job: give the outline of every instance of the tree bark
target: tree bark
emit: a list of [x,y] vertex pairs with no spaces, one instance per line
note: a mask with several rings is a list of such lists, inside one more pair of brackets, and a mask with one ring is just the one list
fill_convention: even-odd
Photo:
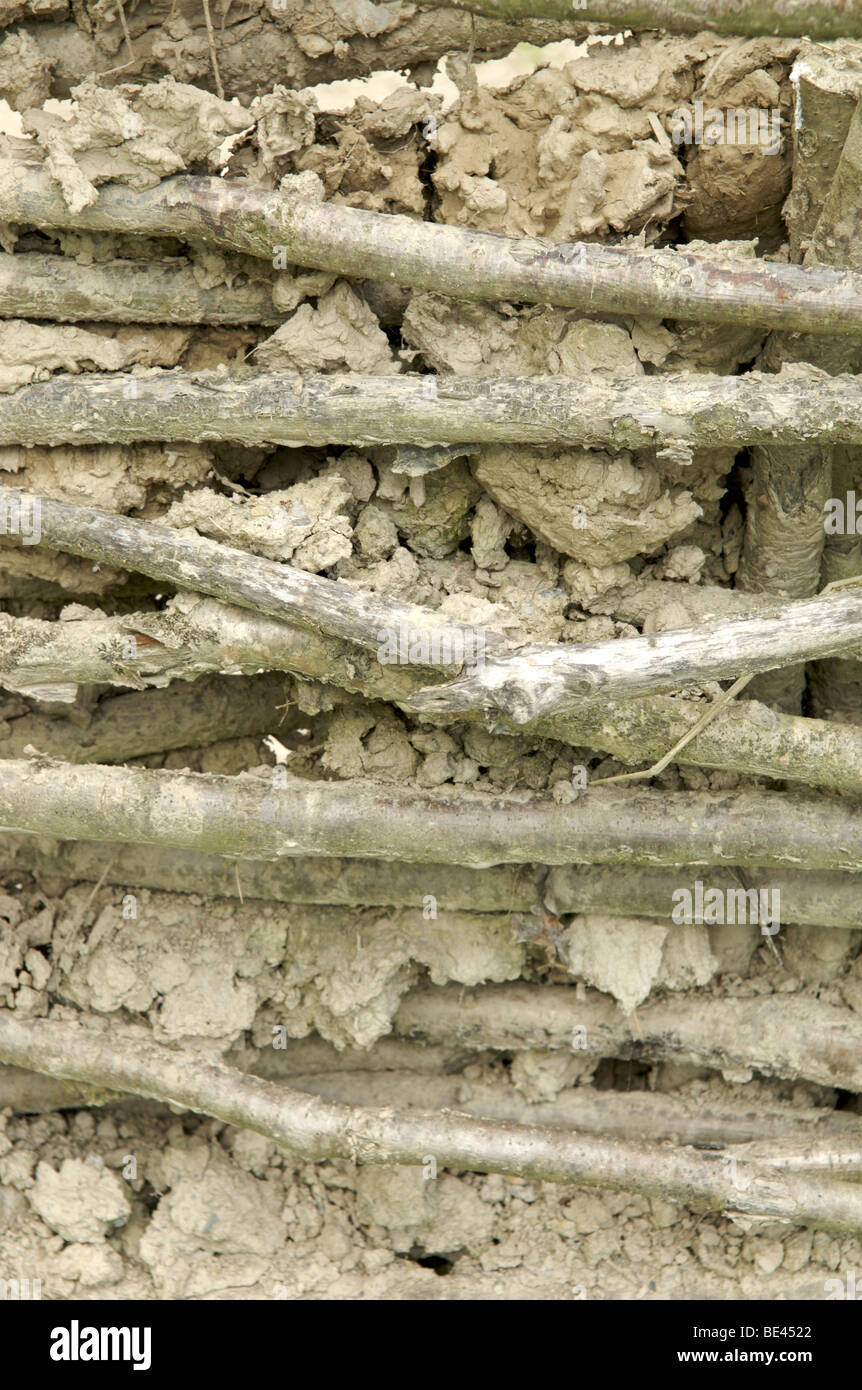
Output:
[[230,676],[211,676],[194,685],[176,685],[164,690],[131,693],[102,699],[89,714],[78,708],[69,719],[34,714],[24,715],[9,722],[5,736],[0,721],[0,758],[19,758],[30,745],[42,755],[74,763],[121,763],[136,758],[177,749],[207,747],[222,740],[282,732],[297,727],[306,718],[297,709],[285,710],[285,680],[270,672],[247,679]]
[[[762,445],[752,450],[752,473],[748,489],[744,549],[736,584],[742,589],[801,599],[816,594],[828,577],[822,577],[827,502],[842,482],[842,498],[859,472],[862,451],[838,446],[832,451],[816,440],[800,447]],[[862,206],[862,104],[858,104],[849,128],[835,175],[805,256],[805,265],[826,264],[860,270],[858,219]],[[862,366],[862,354],[858,344],[846,339],[829,340],[813,335],[773,333],[765,345],[760,364],[778,372],[785,362],[806,362],[834,374],[857,372]],[[805,666],[801,665],[758,679],[751,692],[758,698],[787,712],[799,713],[805,688]],[[834,538],[840,548],[846,548],[846,538]],[[830,572],[827,580],[840,577]]]
[[679,793],[601,788],[586,793],[571,807],[522,795],[493,798],[458,788],[435,794],[356,779],[344,782],[314,782],[291,778],[276,788],[257,778],[220,778],[200,774],[81,765],[73,767],[45,760],[0,762],[0,832],[119,843],[141,843],[200,850],[236,859],[273,859],[319,855],[484,868],[496,864],[527,863],[787,865],[815,869],[862,870],[862,843],[856,806],[821,796],[797,797],[773,792]]
[[530,445],[573,444],[616,451],[671,448],[682,459],[702,448],[740,448],[763,443],[779,445],[862,443],[862,377],[750,373],[736,378],[676,373],[639,379],[469,378],[416,374],[380,377],[311,375],[305,378],[239,367],[229,372],[150,369],[143,377],[121,374],[59,375],[0,397],[0,445],[229,441],[244,445],[342,445],[519,443]]
[[365,279],[382,280],[468,300],[506,300],[555,304],[593,312],[794,329],[828,335],[839,333],[862,334],[862,275],[823,267],[807,269],[780,263],[714,259],[677,250],[634,250],[584,243],[555,244],[541,239],[514,238],[311,200],[299,193],[262,191],[216,178],[177,176],[138,193],[121,184],[103,184],[93,205],[72,213],[51,177],[24,154],[8,158],[9,167],[0,183],[0,220],[41,227],[65,227],[200,240],[271,260],[279,254],[286,262]]
[[0,316],[66,322],[106,321],[116,323],[278,325],[289,316],[273,306],[271,286],[264,282],[250,281],[203,290],[195,279],[190,263],[180,258],[138,262],[118,260],[84,265],[67,256],[32,253],[0,254]]
[[508,1052],[523,1049],[572,1049],[573,1028],[585,1029],[586,1055],[666,1062],[797,1080],[801,1078],[829,1087],[862,1093],[862,1017],[802,995],[777,995],[735,999],[696,995],[677,997],[638,1006],[636,1023],[607,997],[591,993],[579,999],[577,987],[518,984],[467,990],[460,986],[415,990],[404,999],[393,1023],[397,1034],[428,1042]]
[[[730,35],[809,37],[820,40],[862,37],[862,15],[855,0],[756,0],[741,6],[737,0],[646,0],[587,0],[574,11],[582,20],[635,29],[663,29],[670,32],[695,34],[707,30]],[[572,16],[570,0],[416,0],[422,8],[435,8],[440,4],[482,15],[514,21],[536,18],[565,19]]]
[[71,1080],[145,1096],[208,1115],[228,1124],[255,1130],[312,1162],[338,1158],[376,1165],[421,1165],[431,1156],[439,1167],[467,1171],[496,1172],[542,1180],[615,1188],[678,1200],[708,1210],[729,1210],[837,1231],[862,1231],[862,1195],[856,1186],[787,1173],[765,1174],[755,1165],[738,1164],[734,1181],[721,1155],[571,1134],[552,1129],[479,1120],[453,1111],[371,1109],[342,1105],[238,1073],[223,1064],[194,1061],[188,1054],[152,1042],[144,1030],[130,1030],[124,1038],[66,1023],[18,1020],[6,1012],[0,1013],[0,1060]]

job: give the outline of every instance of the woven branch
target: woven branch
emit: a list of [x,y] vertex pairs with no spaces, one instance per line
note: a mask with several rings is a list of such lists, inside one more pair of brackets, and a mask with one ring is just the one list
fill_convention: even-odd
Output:
[[378,377],[319,375],[304,377],[239,367],[229,372],[152,369],[143,376],[119,374],[59,375],[0,397],[0,445],[229,441],[247,446],[344,444],[353,446],[506,443],[529,445],[575,445],[613,450],[667,449],[678,462],[690,462],[695,449],[738,448],[759,444],[824,446],[862,443],[862,376],[825,377],[811,369],[791,376],[755,373],[734,377],[676,373],[635,379],[561,378],[468,378],[417,374]]
[[734,1175],[723,1156],[529,1126],[475,1119],[453,1111],[374,1109],[343,1105],[236,1072],[223,1064],[197,1061],[187,1053],[153,1043],[147,1034],[136,1030],[123,1039],[73,1024],[39,1020],[21,1021],[4,1011],[0,1015],[0,1060],[51,1075],[162,1101],[260,1133],[314,1163],[335,1157],[368,1164],[419,1166],[431,1157],[440,1168],[501,1173],[541,1180],[584,1184],[661,1196],[713,1211],[729,1210],[837,1231],[862,1231],[862,1192],[854,1185],[786,1173],[767,1174],[757,1165],[738,1164]]
[[518,795],[489,797],[463,788],[434,793],[355,779],[343,782],[319,782],[287,777],[285,785],[274,786],[256,777],[217,777],[185,772],[60,764],[47,760],[0,761],[0,832],[46,835],[57,839],[150,844],[206,851],[235,859],[278,859],[285,856],[325,855],[483,868],[495,864],[530,863],[787,865],[813,869],[862,870],[862,839],[855,805],[825,796],[796,797],[778,792],[680,793],[597,787],[569,806]]
[[67,206],[57,183],[42,168],[19,154],[9,175],[0,182],[0,220],[42,227],[64,227],[199,240],[271,260],[280,255],[286,263],[429,290],[459,299],[548,303],[599,313],[743,324],[822,333],[862,333],[862,274],[822,267],[803,269],[795,265],[709,258],[676,250],[633,250],[586,243],[554,243],[543,239],[515,238],[315,201],[301,194],[258,190],[216,178],[177,176],[143,192],[115,184],[102,185],[93,204],[75,213]]

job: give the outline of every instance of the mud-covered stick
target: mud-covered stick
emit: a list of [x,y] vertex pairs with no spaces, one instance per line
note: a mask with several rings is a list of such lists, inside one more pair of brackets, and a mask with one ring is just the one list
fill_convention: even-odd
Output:
[[117,260],[86,265],[67,256],[33,253],[0,254],[0,317],[69,322],[103,321],[117,323],[193,324],[198,323],[279,325],[288,315],[273,306],[272,286],[265,281],[250,281],[206,289],[197,284],[190,262],[179,257],[153,261]]
[[657,634],[598,643],[523,646],[509,655],[495,656],[503,641],[496,633],[444,624],[433,610],[399,602],[158,524],[0,488],[0,518],[27,517],[41,544],[99,562],[126,568],[339,638],[345,638],[381,655],[387,633],[397,645],[398,633],[425,632],[429,660],[433,654],[432,636],[449,667],[474,663],[459,679],[417,691],[401,701],[403,708],[419,713],[453,715],[496,708],[517,724],[577,710],[587,701],[627,700],[671,690],[696,681],[719,680],[781,667],[797,661],[847,654],[862,646],[862,588],[826,593],[807,600],[772,606],[749,616],[719,620]]
[[[216,855],[136,844],[117,847],[96,842],[51,840],[1,835],[0,870],[85,881],[215,897],[333,905],[422,908],[429,888],[428,866],[369,859],[287,858],[273,862],[245,860],[240,867],[238,882],[234,863]],[[624,867],[614,865],[554,868],[547,880],[545,900],[555,914],[596,913],[669,921],[675,908],[674,892],[685,886],[696,900],[698,878],[703,892],[704,871],[700,869]],[[779,891],[782,924],[822,926],[839,930],[862,930],[862,912],[857,875],[772,868],[745,871],[746,893]],[[477,869],[436,865],[432,883],[439,910],[470,913],[529,912],[536,903],[537,889],[530,866]],[[740,888],[739,868],[710,869],[707,886],[736,894]]]
[[811,650],[848,655],[862,644],[862,593],[862,589],[818,595],[814,598],[769,607],[754,615],[709,622],[652,635],[580,645],[562,644],[526,646],[506,656],[492,657],[454,681],[429,687],[402,703],[414,713],[455,715],[474,708],[497,709],[518,725],[576,710],[581,702],[599,699],[626,700],[659,693],[697,681],[719,680],[780,668],[808,658]]
[[155,1043],[147,1029],[130,1028],[124,1033],[50,1020],[21,1020],[0,1010],[0,1061],[61,1078],[157,1100],[258,1132],[314,1162],[337,1158],[378,1165],[422,1165],[430,1154],[441,1168],[502,1173],[541,1180],[585,1184],[689,1202],[708,1210],[729,1210],[837,1231],[862,1231],[862,1193],[857,1186],[788,1172],[766,1173],[756,1165],[738,1164],[734,1174],[722,1155],[470,1117],[456,1111],[359,1107],[331,1101],[242,1073],[222,1063],[199,1060],[186,1051]]
[[856,871],[862,869],[862,819],[857,803],[813,794],[795,796],[780,792],[738,791],[721,794],[602,788],[586,792],[572,805],[559,806],[551,797],[488,796],[461,788],[435,793],[356,779],[328,783],[288,777],[277,787],[267,780],[24,759],[0,761],[0,832],[117,843],[141,843],[198,850],[237,859],[265,859],[316,855],[458,865],[475,868],[511,863],[569,864],[730,864]]
[[322,202],[322,188],[311,196],[306,182],[274,193],[215,178],[176,176],[142,192],[117,184],[103,184],[93,204],[74,211],[66,204],[58,184],[39,165],[9,155],[0,165],[0,220],[41,227],[65,227],[200,240],[267,259],[428,290],[463,300],[508,300],[568,306],[592,312],[744,324],[817,332],[862,334],[862,274],[819,267],[808,269],[774,262],[730,260],[665,249],[643,251],[584,243],[556,243],[534,238],[516,238]]
[[403,999],[394,1022],[395,1033],[432,1043],[478,1050],[516,1051],[522,1049],[571,1050],[574,1027],[582,1029],[587,1055],[638,1059],[721,1069],[754,1071],[766,1076],[805,1080],[862,1093],[862,1020],[855,1012],[802,995],[774,995],[751,998],[708,998],[699,993],[646,1002],[637,1006],[637,1024],[608,996],[590,991],[584,999],[573,986],[518,983],[465,990],[459,986],[413,991]]
[[[184,594],[171,601],[163,611],[52,622],[0,614],[0,685],[42,700],[73,702],[80,684],[145,687],[189,681],[212,672],[283,671],[345,689],[372,700],[384,700],[401,706],[436,676],[431,666],[382,664],[373,650],[287,621],[278,621],[209,599]],[[756,702],[746,701],[728,705],[674,759],[684,764],[795,781],[862,796],[862,728],[772,712]],[[575,711],[534,721],[516,731],[609,753],[627,766],[649,764],[688,733],[709,707],[698,701],[658,695],[637,700],[582,702]],[[459,720],[480,721],[484,712],[479,707],[461,712]],[[53,744],[42,748],[38,738],[28,740],[43,752],[54,752]],[[516,732],[501,722],[500,734]]]
[[[408,632],[417,628],[438,639],[438,653],[449,652],[448,667],[462,664],[450,655],[474,639],[473,629],[445,622],[432,610],[386,598],[192,534],[132,518],[0,487],[0,534],[21,535],[23,545],[30,542],[138,572],[179,587],[198,591],[272,617],[290,619],[300,625],[378,650],[385,639],[385,630],[403,624]],[[486,644],[492,648],[501,642],[490,633]]]
[[[582,1082],[548,1101],[527,1100],[505,1083],[470,1079],[470,1099],[465,1099],[463,1070],[470,1054],[392,1039],[361,1053],[339,1053],[316,1038],[322,1045],[317,1066],[302,1066],[291,1042],[268,1058],[259,1053],[257,1063],[229,1061],[241,1071],[343,1104],[366,1106],[401,1106],[456,1110],[482,1119],[545,1126],[629,1140],[649,1140],[701,1146],[732,1145],[735,1156],[746,1158],[739,1145],[762,1143],[751,1155],[761,1167],[768,1166],[770,1149],[779,1155],[777,1166],[793,1166],[799,1171],[827,1168],[834,1153],[833,1174],[838,1177],[862,1150],[862,1124],[856,1115],[773,1099],[768,1105],[759,1097],[757,1111],[734,1109],[717,1101],[705,1108],[660,1092],[599,1090]],[[23,1114],[101,1106],[118,1098],[87,1086],[0,1064],[0,1106]]]
[[296,707],[285,710],[285,680],[276,671],[248,677],[210,675],[195,683],[177,682],[166,689],[146,690],[103,698],[86,717],[79,705],[68,718],[36,713],[20,715],[5,725],[7,732],[0,735],[0,757],[21,757],[28,746],[43,754],[73,762],[119,763],[168,750],[207,747],[223,740],[277,733],[283,734],[308,720]]
[[683,465],[700,449],[735,449],[760,444],[862,444],[862,376],[844,375],[827,378],[813,369],[789,376],[755,373],[732,377],[685,373],[638,378],[467,378],[450,375],[297,375],[237,368],[194,372],[154,369],[141,376],[122,374],[60,374],[0,397],[0,445],[226,441],[248,446],[349,446],[508,443],[531,445],[569,444],[613,450],[667,449]]
[[753,36],[808,37],[819,40],[862,37],[862,12],[856,0],[759,0],[755,3],[741,3],[736,0],[642,0],[579,0],[573,5],[571,0],[416,0],[420,8],[451,8],[513,22],[531,19],[569,20],[574,16],[581,20],[640,30],[665,30],[672,33],[698,33],[707,29],[722,34]]

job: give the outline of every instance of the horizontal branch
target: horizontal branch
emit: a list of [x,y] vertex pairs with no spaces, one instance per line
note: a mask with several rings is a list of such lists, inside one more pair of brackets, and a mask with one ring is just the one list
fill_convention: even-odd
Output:
[[[192,589],[273,617],[286,618],[307,627],[378,650],[383,643],[379,629],[402,624],[444,637],[456,648],[472,637],[474,630],[442,621],[434,611],[399,602],[188,533],[157,524],[47,498],[37,498],[10,488],[0,488],[0,529],[23,530],[44,546],[140,573],[183,589]],[[500,645],[500,640],[490,633],[486,646]],[[20,518],[11,528],[6,521],[7,516]],[[19,523],[22,517],[34,518],[34,525]]]
[[[209,672],[253,673],[262,669],[285,671],[403,707],[433,677],[432,667],[382,665],[370,649],[287,622],[267,618],[215,601],[182,595],[158,612],[52,623],[0,614],[0,685],[42,699],[73,701],[80,685],[161,686],[172,680],[190,680]],[[850,725],[778,714],[755,702],[744,701],[726,705],[676,757],[678,763],[804,783],[862,795],[862,729]],[[655,695],[642,700],[582,702],[574,713],[542,718],[520,727],[519,732],[607,752],[628,766],[652,764],[692,729],[707,707],[697,701]],[[466,711],[459,720],[479,721],[482,710]],[[430,716],[433,721],[448,725],[449,718]],[[515,732],[500,722],[498,733]]]
[[0,757],[20,758],[29,745],[43,755],[75,763],[116,763],[169,750],[206,747],[223,740],[280,732],[297,727],[305,717],[296,709],[285,711],[285,681],[273,672],[248,679],[230,676],[211,676],[199,683],[103,698],[88,716],[76,708],[74,720],[29,713],[9,722],[9,734],[0,737]]
[[751,372],[735,378],[688,373],[629,378],[488,378],[414,374],[390,376],[296,375],[238,367],[228,372],[151,369],[142,377],[123,374],[57,375],[0,397],[0,445],[229,441],[247,446],[442,444],[510,443],[527,445],[574,444],[620,451],[670,447],[678,459],[707,448],[736,449],[758,444],[862,444],[862,377],[822,377],[813,370],[792,375]]
[[66,204],[58,185],[42,168],[19,153],[11,158],[15,169],[0,181],[0,220],[42,227],[64,227],[200,240],[267,259],[282,255],[287,263],[429,290],[463,300],[502,300],[556,304],[590,312],[752,325],[824,333],[862,333],[862,273],[817,266],[806,268],[784,263],[708,258],[678,250],[633,250],[586,243],[560,243],[530,238],[514,238],[317,201],[299,191],[265,191],[215,178],[177,176],[143,192],[117,184],[102,185],[93,204],[75,213]]
[[[3,835],[0,839],[0,873],[31,871],[38,877],[50,877],[218,897],[324,905],[381,906],[422,908],[432,892],[439,910],[478,913],[530,912],[540,895],[530,866],[502,866],[477,870],[451,865],[434,865],[432,878],[427,865],[367,859],[297,858],[273,862],[244,860],[241,865],[213,854],[131,843],[116,848],[95,842],[51,840]],[[677,889],[686,888],[694,895],[699,872],[690,868],[609,867],[580,865],[553,868],[544,889],[545,902],[557,916],[594,913],[671,920]],[[780,892],[781,924],[810,925],[839,929],[862,930],[862,897],[855,874],[750,867],[743,876],[747,890]],[[740,868],[711,868],[706,886],[723,892],[740,890]]]
[[[402,705],[413,712],[453,715],[495,707],[517,724],[576,709],[586,700],[631,699],[702,681],[755,673],[818,657],[846,655],[862,644],[862,593],[851,590],[765,608],[755,614],[652,635],[592,644],[523,647],[510,656],[480,662],[467,677],[411,695]],[[46,498],[32,498],[13,489],[0,489],[0,502],[23,517],[38,507],[40,544],[199,591],[268,615],[286,619],[379,651],[386,633],[419,629],[447,640],[449,650],[473,650],[474,630],[441,622],[435,611],[402,603],[167,527]],[[492,653],[503,641],[492,631],[482,645]]]
[[450,8],[515,22],[533,19],[570,20],[574,14],[578,19],[637,30],[663,29],[670,32],[695,34],[705,30],[732,35],[807,37],[818,40],[862,37],[862,15],[856,0],[760,0],[755,4],[740,4],[738,0],[625,0],[585,0],[573,9],[571,0],[416,0],[420,8]]
[[[796,869],[748,867],[741,879],[739,868],[711,868],[705,885],[703,874],[691,868],[674,868],[575,866],[552,869],[545,886],[545,901],[556,915],[596,913],[670,920],[675,905],[674,892],[686,888],[695,899],[698,878],[704,887],[724,893],[737,892],[743,884],[747,890],[774,892],[780,895],[781,925],[790,924],[855,930],[862,929],[862,900],[858,879],[854,873],[800,871]],[[94,860],[91,876],[98,877]]]
[[435,1044],[505,1051],[528,1049],[571,1050],[574,1028],[584,1029],[587,1055],[685,1064],[738,1073],[756,1072],[769,1077],[805,1080],[858,1093],[862,1092],[862,1017],[805,995],[774,995],[744,998],[683,995],[638,1006],[637,1021],[627,1017],[610,998],[591,992],[581,999],[575,986],[513,984],[466,990],[461,986],[414,990],[403,1000],[393,1023],[397,1034]]
[[0,832],[122,843],[142,843],[200,850],[240,860],[322,855],[479,867],[511,863],[566,864],[570,863],[784,865],[815,869],[862,870],[862,844],[855,805],[826,797],[755,791],[720,794],[594,789],[569,806],[523,794],[493,797],[463,788],[434,793],[366,781],[314,782],[289,777],[285,787],[273,787],[257,778],[223,778],[190,773],[80,765],[68,766],[45,760],[0,762]]
[[[487,1120],[531,1124],[624,1139],[704,1146],[732,1146],[733,1155],[764,1168],[780,1167],[799,1171],[831,1171],[835,1177],[858,1171],[862,1165],[862,1124],[859,1117],[822,1108],[805,1110],[775,1101],[771,1107],[759,1096],[756,1114],[746,1102],[731,1110],[729,1100],[715,1098],[707,1110],[700,1096],[696,1104],[661,1092],[598,1090],[582,1082],[565,1090],[551,1100],[525,1101],[512,1086],[471,1079],[467,1086],[460,1075],[365,1070],[293,1074],[288,1082],[293,1088],[346,1104],[431,1107],[453,1109]],[[3,1076],[0,1070],[0,1105],[3,1101]]]
[[433,686],[409,698],[403,707],[415,713],[457,715],[476,708],[496,708],[517,725],[577,708],[584,700],[637,698],[699,682],[724,679],[771,670],[821,656],[849,655],[862,645],[862,588],[788,603],[775,603],[750,616],[723,619],[649,635],[587,645],[560,644],[524,647],[509,655],[490,659],[453,682]]
[[[260,1068],[239,1068],[249,1074],[346,1105],[456,1110],[481,1119],[578,1131],[608,1137],[701,1146],[734,1146],[734,1154],[768,1168],[773,1151],[777,1156],[776,1166],[793,1167],[798,1171],[829,1169],[829,1158],[845,1157],[831,1165],[836,1177],[852,1166],[852,1155],[862,1153],[862,1120],[846,1112],[759,1097],[756,1112],[745,1098],[729,1092],[709,1102],[660,1092],[599,1090],[583,1082],[546,1101],[528,1101],[506,1080],[473,1077],[465,1086],[463,1057],[402,1041],[403,1064],[399,1068],[374,1066],[374,1052],[341,1054],[316,1070],[297,1070],[291,1044],[261,1061]],[[19,1114],[117,1103],[124,1098],[88,1086],[40,1075],[22,1068],[0,1065],[0,1109],[11,1108]],[[431,1069],[422,1053],[441,1054],[439,1065]],[[416,1071],[410,1068],[411,1061],[423,1064]]]
[[204,289],[197,283],[190,262],[180,258],[145,261],[111,261],[86,265],[66,256],[32,253],[0,254],[0,317],[67,322],[104,321],[119,323],[187,323],[279,325],[288,316],[273,306],[272,287],[265,282],[250,281]]
[[439,1167],[465,1171],[497,1172],[540,1180],[591,1185],[674,1199],[707,1210],[728,1210],[837,1231],[862,1231],[862,1194],[857,1186],[790,1173],[766,1174],[755,1165],[737,1165],[735,1181],[722,1155],[572,1134],[553,1129],[476,1119],[452,1111],[376,1109],[343,1105],[239,1073],[224,1065],[193,1060],[187,1053],[156,1044],[140,1031],[96,1033],[75,1024],[39,1020],[21,1021],[6,1012],[0,1013],[0,1060],[51,1075],[155,1099],[260,1133],[311,1161],[339,1158],[375,1165],[421,1165],[431,1154]]
[[530,911],[538,897],[533,875],[528,868],[504,866],[478,870],[451,865],[435,865],[432,884],[427,865],[327,857],[286,859],[274,863],[257,860],[232,861],[219,856],[134,843],[115,847],[101,843],[75,841],[61,842],[32,837],[14,839],[4,835],[0,837],[0,873],[31,871],[37,876],[103,883],[130,889],[135,887],[248,901],[257,899],[298,904],[424,908],[428,893],[433,893],[438,911],[466,910],[475,913]]

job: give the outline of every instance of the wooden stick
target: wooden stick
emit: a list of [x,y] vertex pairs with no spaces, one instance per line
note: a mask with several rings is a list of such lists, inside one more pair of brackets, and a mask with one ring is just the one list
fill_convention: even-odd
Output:
[[[439,638],[438,653],[464,650],[474,630],[442,621],[434,611],[394,601],[197,536],[189,536],[171,528],[89,508],[0,488],[0,527],[4,533],[11,527],[6,518],[29,516],[38,519],[38,537],[34,520],[33,535],[40,544],[149,575],[184,589],[194,589],[276,618],[290,618],[303,626],[352,641],[378,652],[384,642],[379,630],[405,624],[408,631],[418,628]],[[502,642],[490,633],[486,644],[493,648]],[[462,665],[460,657],[446,663],[450,668]]]
[[[435,865],[432,888],[427,865],[371,860],[320,857],[268,861],[244,860],[241,868],[244,899],[327,905],[411,907],[421,910],[432,891],[439,911],[529,913],[541,894],[530,866],[474,870],[452,865]],[[11,875],[32,872],[38,877],[62,878],[71,881],[98,881],[107,867],[106,884],[234,899],[239,897],[233,862],[214,854],[139,844],[126,844],[116,849],[96,842],[51,840],[0,835],[0,872]],[[670,921],[675,891],[684,886],[695,896],[697,878],[723,893],[740,889],[739,868],[664,868],[579,865],[552,869],[543,891],[547,905],[557,915],[600,913]],[[841,930],[862,930],[862,900],[854,873],[748,868],[743,881],[753,892],[779,892],[782,924],[812,925]]]
[[814,647],[828,656],[836,646],[845,655],[859,646],[862,635],[862,594],[848,593],[818,595],[812,599],[765,608],[754,616],[709,622],[652,635],[578,646],[564,644],[524,647],[509,656],[492,657],[470,673],[446,684],[433,686],[409,698],[403,705],[412,712],[456,714],[473,708],[498,709],[517,725],[551,715],[560,716],[583,701],[606,698],[625,700],[684,686],[692,681],[722,680],[785,666],[807,658]]
[[[762,610],[756,614],[647,636],[591,644],[522,647],[511,656],[493,657],[503,641],[496,633],[483,634],[484,649],[493,654],[457,681],[420,691],[402,701],[404,708],[420,713],[452,715],[495,707],[517,725],[578,709],[585,700],[631,699],[683,686],[693,681],[716,680],[757,672],[820,656],[842,655],[862,645],[862,594],[850,590]],[[382,633],[420,629],[446,640],[448,655],[478,638],[473,629],[441,623],[434,611],[396,602],[198,537],[190,537],[159,525],[0,488],[9,516],[38,506],[40,544],[100,562],[134,570],[181,587],[191,587],[264,614],[290,618],[301,625],[380,651]]]
[[[465,1100],[463,1068],[477,1056],[393,1039],[361,1052],[338,1053],[313,1037],[295,1056],[293,1043],[269,1056],[258,1053],[254,1064],[237,1070],[346,1105],[447,1109],[487,1120],[544,1126],[628,1140],[670,1142],[677,1145],[730,1146],[737,1157],[769,1168],[771,1152],[776,1154],[776,1165],[806,1172],[830,1169],[836,1178],[852,1167],[854,1154],[862,1150],[862,1124],[855,1114],[760,1097],[754,1112],[743,1096],[719,1095],[707,1104],[659,1092],[599,1090],[583,1082],[546,1101],[526,1101],[513,1086],[489,1078],[471,1079]],[[0,1065],[0,1106],[21,1113],[39,1113],[135,1100],[16,1067]],[[301,1057],[319,1051],[318,1066],[301,1065]]]
[[79,708],[73,718],[27,714],[9,721],[9,733],[0,739],[0,757],[23,757],[25,748],[34,747],[41,754],[75,763],[95,762],[109,764],[176,749],[206,747],[223,740],[281,732],[295,728],[307,717],[295,708],[284,712],[285,680],[274,672],[250,677],[210,676],[195,684],[178,683],[166,689],[124,694],[102,699],[87,718]]
[[[414,908],[421,912],[431,891],[439,912],[463,910],[475,913],[530,911],[537,900],[537,888],[530,867],[506,866],[477,870],[451,865],[434,867],[431,889],[428,866],[375,860],[317,857],[270,861],[244,860],[240,871],[243,899],[337,906]],[[76,841],[58,842],[27,836],[15,839],[0,835],[0,871],[5,875],[31,871],[38,877],[64,878],[73,881],[97,881],[109,865],[104,882],[125,888],[144,887],[174,893],[195,893],[207,897],[239,898],[234,862],[211,854],[139,844],[125,844],[116,849],[101,843]]]
[[[39,699],[74,701],[80,684],[108,684],[142,689],[222,671],[252,674],[262,669],[287,671],[349,690],[368,699],[403,704],[433,677],[432,669],[414,665],[381,665],[372,649],[211,600],[182,595],[160,612],[52,623],[0,614],[0,685]],[[715,705],[661,695],[621,702],[582,702],[577,710],[558,717],[552,715],[521,727],[519,731],[585,748],[603,750],[629,766],[649,763],[673,746],[676,762],[781,779],[862,795],[862,730],[853,726],[775,714],[752,701],[715,711]],[[476,707],[458,718],[478,722],[483,712]],[[498,733],[515,732],[500,722]]]
[[238,367],[230,372],[151,369],[146,375],[106,374],[56,376],[0,397],[0,445],[231,441],[242,445],[412,444],[416,445],[493,443],[572,444],[620,451],[671,447],[683,459],[704,448],[739,448],[760,443],[862,444],[862,376],[823,377],[812,370],[792,376],[752,373],[737,377],[672,374],[633,379],[479,378],[427,375],[382,376],[293,375]]
[[271,286],[264,281],[250,281],[203,290],[195,279],[190,262],[180,257],[148,261],[115,260],[86,266],[68,256],[24,252],[12,255],[0,252],[0,316],[66,322],[250,324],[279,325],[289,316],[273,306]]
[[170,1103],[264,1135],[313,1163],[337,1157],[376,1165],[421,1165],[431,1156],[440,1168],[502,1173],[536,1179],[622,1189],[682,1201],[709,1210],[729,1210],[832,1230],[862,1232],[862,1194],[855,1185],[785,1173],[765,1174],[758,1166],[740,1164],[732,1175],[722,1156],[472,1118],[453,1111],[373,1109],[335,1103],[237,1072],[223,1064],[199,1061],[186,1052],[153,1043],[146,1029],[100,1032],[74,1024],[40,1020],[21,1021],[5,1011],[0,1012],[0,1060],[39,1072]]
[[[829,574],[821,576],[828,497],[842,496],[854,486],[862,458],[859,448],[824,448],[816,439],[800,445],[763,444],[751,450],[751,477],[748,485],[743,555],[735,583],[742,590],[798,599],[816,594]],[[862,171],[862,106],[860,102],[849,127],[840,160],[805,256],[804,265],[828,264],[860,269],[857,223],[862,207],[859,178]],[[857,372],[862,366],[862,355],[854,339],[775,333],[767,341],[759,364],[777,372],[785,362],[805,362],[833,374]],[[788,713],[799,713],[806,684],[805,666],[799,665],[758,679],[752,689],[757,698]],[[796,143],[823,144],[822,134],[807,127],[796,132]],[[794,189],[798,201],[804,201],[805,188]],[[794,180],[804,176],[796,167]],[[837,545],[846,547],[845,537]]]
[[587,1055],[668,1062],[808,1081],[862,1093],[862,1018],[857,1014],[802,995],[773,995],[742,999],[679,995],[637,1006],[637,1025],[610,998],[591,992],[581,998],[575,986],[519,983],[467,990],[459,986],[414,990],[402,1001],[393,1026],[398,1035],[432,1043],[502,1051],[526,1049],[570,1050],[575,1027],[584,1031]]
[[738,0],[650,0],[649,5],[640,0],[587,0],[573,9],[570,0],[416,0],[421,8],[452,8],[516,22],[531,19],[582,19],[621,28],[664,30],[674,33],[698,33],[706,30],[733,35],[808,37],[819,40],[862,37],[862,16],[855,0],[761,0],[757,3],[740,4]]
[[463,789],[432,793],[356,779],[344,782],[317,782],[287,777],[285,786],[273,787],[260,779],[58,763],[47,760],[0,761],[0,832],[119,843],[141,843],[200,850],[232,858],[270,859],[309,855],[381,858],[417,863],[451,863],[476,868],[509,863],[681,864],[784,865],[815,869],[862,870],[862,844],[855,805],[822,796],[750,791],[719,795],[605,788],[583,794],[573,806],[516,795],[490,797]]
[[10,157],[14,167],[0,183],[0,220],[41,227],[61,227],[196,239],[261,257],[362,278],[383,280],[469,300],[507,300],[556,304],[592,312],[757,325],[822,333],[862,333],[862,275],[820,267],[805,269],[787,264],[708,258],[677,250],[633,250],[588,243],[557,243],[531,238],[514,238],[326,203],[304,181],[273,193],[214,178],[176,176],[150,190],[136,191],[119,184],[103,184],[94,203],[77,213],[69,210],[56,183],[27,153]]

